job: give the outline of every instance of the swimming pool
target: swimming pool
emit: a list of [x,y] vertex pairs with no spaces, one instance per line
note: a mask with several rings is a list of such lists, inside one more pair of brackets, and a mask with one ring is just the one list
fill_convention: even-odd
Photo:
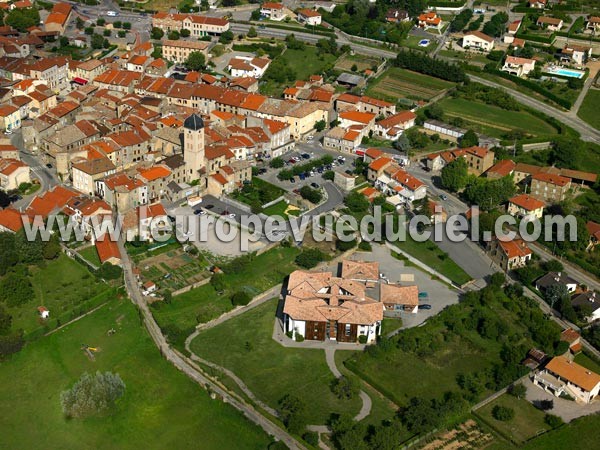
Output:
[[431,40],[426,39],[422,39],[424,40],[419,41],[419,46],[425,47],[429,45],[430,41]]
[[561,68],[550,68],[547,72],[551,74],[561,75],[562,76],[576,78],[581,78],[583,77],[585,73],[581,71],[569,69]]

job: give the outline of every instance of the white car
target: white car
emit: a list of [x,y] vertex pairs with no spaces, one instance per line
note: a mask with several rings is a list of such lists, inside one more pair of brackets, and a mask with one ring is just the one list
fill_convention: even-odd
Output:
[[107,11],[106,15],[110,17],[115,17],[119,14],[115,11],[110,10],[108,11]]
[[236,216],[236,214],[234,213],[230,213],[228,217],[231,219],[234,219]]

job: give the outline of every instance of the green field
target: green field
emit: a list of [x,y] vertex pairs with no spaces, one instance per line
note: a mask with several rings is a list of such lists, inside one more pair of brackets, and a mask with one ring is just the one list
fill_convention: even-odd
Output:
[[[211,400],[206,392],[164,360],[141,325],[137,311],[128,300],[119,301],[115,300],[89,316],[52,335],[32,343],[0,365],[0,448],[11,449],[115,449],[165,448],[182,449],[199,447],[217,449],[231,448],[264,450],[269,442],[268,437],[233,408],[217,400]],[[59,399],[61,391],[67,389],[85,372],[94,372],[98,370],[118,373],[126,384],[126,393],[118,402],[113,413],[83,420],[66,420],[62,413]],[[82,343],[99,348],[94,361],[90,361],[81,350]],[[116,333],[108,337],[107,330],[115,328]]]
[[428,100],[448,89],[453,87],[454,83],[443,80],[407,70],[393,67],[384,72],[377,78],[370,83],[366,93],[373,96],[395,102],[400,98],[406,98],[414,100]]
[[210,283],[177,296],[173,300],[170,304],[162,304],[152,312],[160,326],[174,325],[182,330],[190,330],[200,322],[206,322],[233,308],[229,297],[238,290],[246,290],[254,296],[283,281],[284,277],[296,269],[293,260],[299,252],[296,248],[277,247],[256,257],[246,269],[235,273],[226,273],[225,277],[227,288],[220,296]]
[[262,212],[268,216],[280,216],[284,218],[288,218],[290,216],[298,216],[301,210],[295,209],[289,210],[286,214],[289,204],[282,200],[264,209]]
[[287,394],[295,395],[303,400],[308,409],[308,419],[310,424],[324,424],[332,412],[354,414],[358,413],[361,403],[358,397],[348,400],[338,400],[331,391],[329,386],[334,377],[327,366],[323,350],[309,349],[285,348],[272,339],[277,300],[274,299],[201,334],[191,344],[192,351],[202,357],[231,370],[244,381],[257,397],[272,407],[277,409],[278,401]]
[[504,135],[514,130],[521,130],[526,134],[538,136],[556,134],[556,129],[545,121],[525,111],[508,111],[495,106],[468,100],[461,98],[446,98],[438,103],[447,118],[461,117],[465,122],[464,128],[471,128],[475,131],[481,133],[494,137],[500,138]]
[[[524,399],[519,399],[508,394],[504,394],[492,402],[477,410],[477,415],[481,418],[491,427],[507,438],[518,444],[526,441],[552,428],[544,422],[545,413],[534,407],[531,403]],[[495,419],[492,415],[492,409],[497,405],[514,409],[515,415],[512,420],[505,422]]]
[[[61,253],[57,259],[46,263],[40,267],[34,266],[30,268],[30,279],[36,297],[24,305],[7,308],[13,317],[13,329],[22,328],[26,334],[42,329],[46,326],[52,328],[56,326],[56,319],[60,318],[61,322],[65,323],[73,318],[86,312],[106,300],[104,293],[110,292],[110,286],[100,281],[81,264]],[[39,322],[37,306],[45,306],[50,312],[50,319],[45,323]]]
[[600,415],[591,415],[575,420],[567,425],[547,433],[525,444],[521,449],[524,450],[589,450],[597,447],[600,437]]
[[371,69],[374,67],[378,67],[382,62],[381,58],[376,57],[372,56],[358,55],[344,54],[336,61],[335,66],[336,70],[347,71],[351,71],[352,67],[356,65],[357,72],[362,72],[367,69]]
[[596,109],[600,103],[600,90],[596,89],[590,89],[587,94],[577,113],[579,117],[600,131],[600,115]]
[[92,264],[98,267],[101,265],[101,262],[98,255],[95,245],[93,245],[77,252],[85,259]]
[[[319,55],[316,46],[306,45],[303,50],[287,49],[284,53],[277,57],[282,59],[288,67],[290,67],[295,72],[297,80],[306,80],[313,74],[322,74],[327,69],[333,67],[337,57],[328,53]],[[293,81],[288,83],[284,86],[272,81],[268,81],[260,86],[262,94],[280,97],[284,88],[288,85],[293,85]]]

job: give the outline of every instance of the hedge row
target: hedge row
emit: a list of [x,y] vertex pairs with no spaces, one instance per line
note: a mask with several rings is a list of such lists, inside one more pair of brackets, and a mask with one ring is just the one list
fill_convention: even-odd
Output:
[[555,41],[556,33],[554,33],[548,37],[539,36],[526,33],[522,33],[520,32],[515,36],[518,38],[524,39],[525,40],[544,43],[551,44]]
[[509,80],[515,83],[528,88],[542,95],[550,100],[567,109],[571,109],[572,105],[571,102],[552,93],[536,82],[514,76],[502,71],[498,70],[490,70],[487,72],[501,77]]
[[456,8],[463,7],[466,5],[466,1],[429,1],[428,4],[429,7],[446,8]]

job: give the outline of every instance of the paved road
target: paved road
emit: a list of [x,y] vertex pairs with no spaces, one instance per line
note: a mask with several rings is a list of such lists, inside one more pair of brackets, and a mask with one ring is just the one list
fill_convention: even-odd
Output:
[[140,310],[144,323],[151,337],[163,356],[185,374],[203,387],[208,387],[225,401],[240,411],[251,421],[258,425],[268,434],[282,441],[291,449],[298,450],[306,448],[285,431],[277,426],[241,399],[225,390],[208,378],[188,359],[170,347],[152,315],[147,304],[143,298],[132,270],[132,264],[124,245],[122,237],[118,243],[122,258],[122,264],[124,272],[124,280],[127,291],[132,301]]
[[326,191],[327,197],[326,201],[314,208],[307,212],[306,215],[309,217],[315,217],[325,213],[331,211],[343,203],[344,197],[342,193],[337,186],[336,186],[330,181],[326,181],[322,186],[325,191]]
[[600,131],[594,128],[580,119],[567,112],[563,112],[540,101],[519,92],[496,83],[473,75],[469,75],[471,80],[488,86],[495,87],[507,92],[525,105],[535,109],[541,111],[550,116],[571,127],[580,133],[582,140],[600,143]]

